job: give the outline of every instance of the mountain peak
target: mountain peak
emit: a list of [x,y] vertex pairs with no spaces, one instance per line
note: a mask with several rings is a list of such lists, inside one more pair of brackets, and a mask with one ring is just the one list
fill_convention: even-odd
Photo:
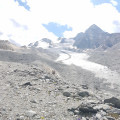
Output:
[[89,28],[99,28],[96,24],[92,24]]
[[90,26],[85,32],[86,33],[103,33],[104,32],[101,28],[94,24]]
[[75,38],[76,42],[73,44],[79,48],[85,49],[92,48],[97,48],[102,45],[106,45],[105,40],[107,41],[106,37],[110,35],[109,34],[105,32],[100,28],[96,25],[94,24],[90,26],[85,32],[86,33],[81,33],[76,36]]

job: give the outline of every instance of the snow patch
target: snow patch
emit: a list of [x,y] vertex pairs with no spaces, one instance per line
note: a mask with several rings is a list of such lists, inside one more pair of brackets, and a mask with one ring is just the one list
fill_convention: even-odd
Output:
[[44,42],[40,41],[39,42],[37,46],[37,48],[42,47],[40,48],[47,49],[49,48],[49,43]]
[[111,83],[111,87],[113,87],[113,84],[117,84],[120,85],[120,76],[116,71],[112,71],[107,67],[100,64],[99,64],[92,62],[91,62],[87,60],[89,56],[87,54],[83,53],[78,53],[70,52],[66,51],[66,53],[68,53],[71,57],[68,59],[66,59],[68,55],[64,53],[60,54],[60,55],[56,61],[61,61],[65,64],[69,65],[73,64],[82,68],[83,69],[90,71],[96,75],[94,76],[102,79],[106,79],[107,81],[105,82]]

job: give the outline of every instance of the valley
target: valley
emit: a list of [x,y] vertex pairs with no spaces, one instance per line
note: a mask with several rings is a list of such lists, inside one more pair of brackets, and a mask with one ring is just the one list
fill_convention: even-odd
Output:
[[[120,75],[119,46],[119,42],[118,36],[116,42],[110,47],[102,42],[100,46],[93,48],[89,48],[85,49],[76,47],[74,38],[69,39],[65,38],[59,38],[58,42],[53,42],[49,39],[43,39],[39,41],[32,43],[27,46],[19,46],[14,45],[8,41],[0,41],[0,52],[0,120],[59,120],[120,120]],[[93,25],[92,28],[88,29],[90,32],[90,37],[87,33],[87,41],[91,42],[92,39],[96,39],[96,35],[94,36],[93,28],[98,29],[97,27]],[[102,31],[99,29],[97,35],[100,31],[100,36]]]

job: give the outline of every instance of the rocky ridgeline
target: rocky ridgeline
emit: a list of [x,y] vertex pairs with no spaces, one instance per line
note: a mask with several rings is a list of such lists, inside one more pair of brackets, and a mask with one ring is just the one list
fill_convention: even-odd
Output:
[[20,48],[16,46],[7,40],[0,40],[0,49],[4,50],[8,50],[15,51],[13,50]]
[[119,44],[120,40],[119,37],[120,39],[120,33],[112,33],[112,34],[105,32],[100,28],[96,25],[94,24],[90,26],[84,33],[82,32],[78,34],[77,35],[75,38],[73,38],[75,41],[74,46],[75,46],[80,49],[95,49],[97,48],[99,50],[105,50],[112,47],[113,46],[117,44]]
[[0,62],[0,81],[1,79],[0,86],[0,120],[55,120],[115,120],[120,119],[120,100],[114,97],[110,94],[106,93],[103,91],[92,91],[85,85],[79,85],[79,87],[77,87],[73,84],[68,83],[63,80],[57,75],[56,71],[51,70],[53,71],[50,72],[43,70],[42,66],[34,64],[8,63],[10,62]]

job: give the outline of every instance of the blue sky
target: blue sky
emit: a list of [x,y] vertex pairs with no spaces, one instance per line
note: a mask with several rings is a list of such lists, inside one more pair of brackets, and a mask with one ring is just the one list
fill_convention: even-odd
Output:
[[[24,2],[21,0],[14,0],[14,1],[19,3],[19,5],[24,7],[26,10],[30,10],[30,6],[28,5],[26,0],[24,0]],[[105,3],[111,3],[111,0],[91,0],[91,2],[95,5],[99,5]],[[113,0],[115,1],[119,4],[116,6],[116,8],[120,13],[120,0]]]
[[[91,0],[91,2],[95,5],[99,5],[105,3],[111,3],[111,0]],[[120,12],[120,0],[113,0],[115,1],[119,4],[116,6],[115,6],[118,11]]]
[[28,5],[26,0],[24,2],[20,0],[14,0],[16,3],[17,1],[19,5],[24,7],[25,9],[29,11],[30,10],[30,6]]
[[67,26],[68,25],[61,25],[57,23],[51,22],[48,24],[43,24],[43,25],[48,31],[53,33],[57,36],[59,37],[63,37],[63,33],[66,31],[72,31],[72,28]]

